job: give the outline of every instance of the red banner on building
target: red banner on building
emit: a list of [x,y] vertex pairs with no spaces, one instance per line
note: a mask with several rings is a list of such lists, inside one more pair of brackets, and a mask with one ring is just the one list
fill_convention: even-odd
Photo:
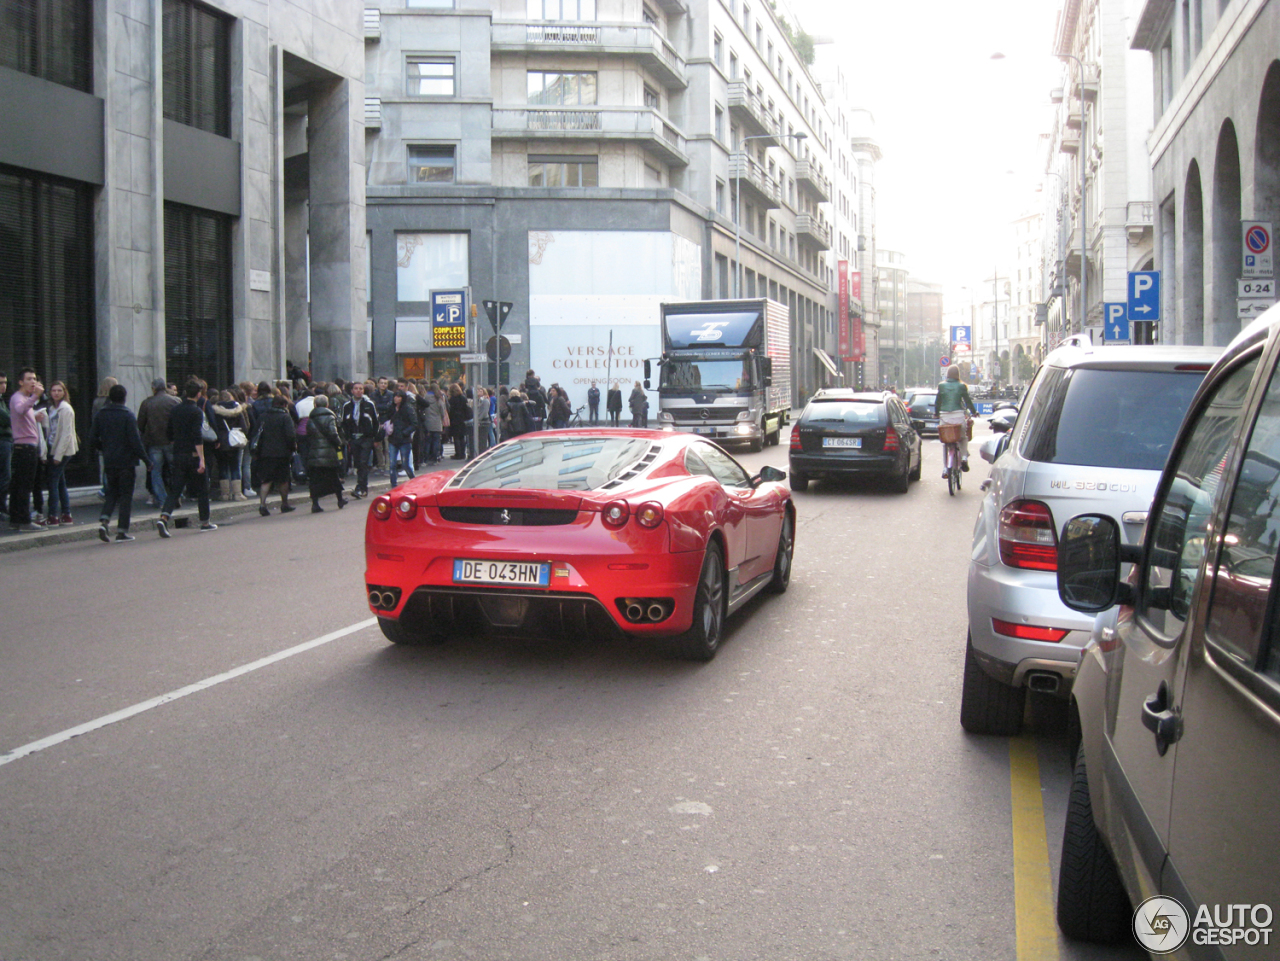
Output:
[[850,297],[855,300],[861,303],[862,299],[861,271],[851,271],[849,277]]
[[849,298],[849,265],[847,260],[839,260],[838,265],[838,313],[839,317],[838,340],[838,355],[843,360],[848,359],[851,350],[850,337]]
[[861,317],[855,317],[851,322],[851,340],[849,356],[845,359],[857,362],[863,361],[865,356],[865,334]]

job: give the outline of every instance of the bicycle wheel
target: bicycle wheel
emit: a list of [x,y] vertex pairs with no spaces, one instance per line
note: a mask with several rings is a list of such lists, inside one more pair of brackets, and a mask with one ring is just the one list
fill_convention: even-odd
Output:
[[958,486],[958,471],[956,466],[957,452],[955,445],[949,443],[944,446],[944,464],[946,468],[949,495],[954,495],[955,491]]
[[957,484],[956,476],[954,470],[948,468],[947,475],[948,489],[949,495],[954,495]]

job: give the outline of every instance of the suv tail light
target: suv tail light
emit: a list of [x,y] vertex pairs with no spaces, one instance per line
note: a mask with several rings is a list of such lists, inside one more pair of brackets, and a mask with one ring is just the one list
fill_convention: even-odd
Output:
[[1022,639],[1051,642],[1056,643],[1061,641],[1070,633],[1066,629],[1020,624],[993,618],[992,623],[995,632],[1006,636]]
[[793,451],[798,451],[802,450],[800,434],[798,426],[792,428],[790,439],[789,449]]
[[1014,500],[1002,510],[999,519],[999,543],[1001,562],[1010,567],[1056,572],[1056,530],[1050,508],[1042,502],[1030,500]]
[[887,428],[884,442],[882,450],[885,452],[893,452],[899,450],[899,438],[895,429],[891,427]]

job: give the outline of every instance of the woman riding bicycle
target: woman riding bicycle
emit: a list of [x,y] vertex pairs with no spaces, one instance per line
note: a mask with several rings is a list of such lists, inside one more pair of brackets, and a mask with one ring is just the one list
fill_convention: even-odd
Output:
[[[946,424],[966,426],[970,419],[970,413],[977,415],[976,407],[969,393],[967,385],[961,381],[958,366],[953,364],[948,368],[946,379],[938,385],[935,401],[935,408],[940,424]],[[961,431],[958,446],[961,459],[961,470],[967,472],[969,468],[968,459],[968,429]],[[947,473],[944,469],[942,476],[946,479]]]

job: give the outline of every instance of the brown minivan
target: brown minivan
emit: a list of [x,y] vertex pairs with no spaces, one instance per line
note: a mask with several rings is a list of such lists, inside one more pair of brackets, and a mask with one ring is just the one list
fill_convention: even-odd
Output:
[[1058,900],[1058,926],[1070,937],[1099,941],[1132,937],[1154,955],[1193,958],[1280,958],[1280,627],[1280,372],[1280,309],[1277,305],[1239,335],[1207,374],[1185,417],[1153,499],[1143,537],[1132,547],[1122,544],[1121,519],[1090,513],[1069,520],[1058,548],[1058,593],[1076,611],[1100,613],[1070,696],[1076,765],[1065,830]]

